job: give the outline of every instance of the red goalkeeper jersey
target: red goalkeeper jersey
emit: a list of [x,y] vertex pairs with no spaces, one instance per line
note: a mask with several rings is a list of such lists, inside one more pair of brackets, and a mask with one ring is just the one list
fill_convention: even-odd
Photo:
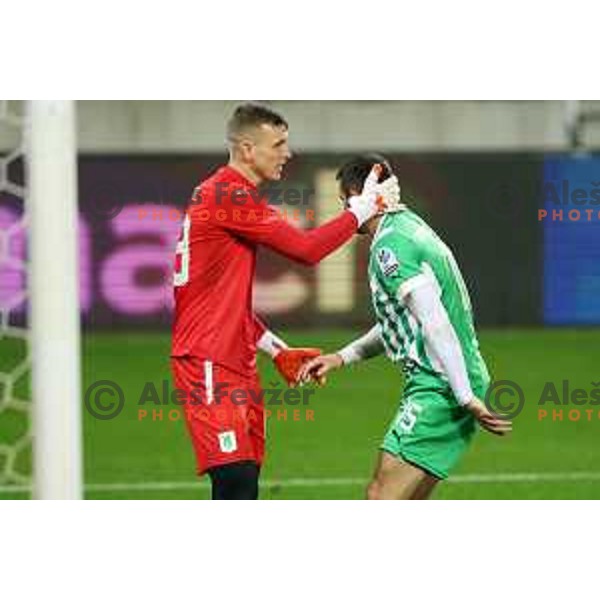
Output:
[[357,221],[353,214],[346,211],[322,226],[308,231],[301,230],[285,222],[259,193],[255,185],[232,167],[221,168],[196,188],[193,200],[187,208],[177,248],[174,280],[175,310],[173,329],[172,356],[194,356],[215,362],[244,375],[253,375],[256,370],[256,343],[266,328],[253,313],[252,290],[256,261],[257,244],[263,244],[294,260],[307,264],[314,264],[346,242],[356,231]]

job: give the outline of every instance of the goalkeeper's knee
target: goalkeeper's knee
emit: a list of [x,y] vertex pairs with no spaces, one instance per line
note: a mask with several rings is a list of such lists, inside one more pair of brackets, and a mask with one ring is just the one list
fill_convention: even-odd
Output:
[[256,500],[258,497],[258,482],[260,470],[259,466],[254,461],[241,461],[216,467],[209,470],[208,473],[211,479],[212,487],[212,500]]

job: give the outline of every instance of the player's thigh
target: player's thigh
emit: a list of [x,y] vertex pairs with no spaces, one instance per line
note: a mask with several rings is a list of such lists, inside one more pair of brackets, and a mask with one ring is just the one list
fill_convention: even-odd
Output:
[[173,370],[177,388],[183,390],[188,401],[183,408],[185,419],[196,455],[199,475],[211,468],[239,461],[254,461],[260,466],[263,458],[264,434],[261,443],[256,441],[264,427],[262,407],[260,403],[260,389],[254,381],[243,378],[221,367],[193,357],[185,359],[174,359]]
[[367,490],[367,499],[395,500],[422,499],[427,498],[439,480],[419,467],[411,464],[385,451],[380,451],[373,478]]

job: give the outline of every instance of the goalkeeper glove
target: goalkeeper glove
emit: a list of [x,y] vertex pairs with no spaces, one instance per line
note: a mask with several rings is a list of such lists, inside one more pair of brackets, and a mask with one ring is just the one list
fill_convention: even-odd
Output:
[[297,380],[300,368],[305,362],[322,354],[322,350],[315,348],[286,348],[279,351],[273,359],[276,367],[279,372],[285,380],[288,386],[293,387],[297,384]]
[[377,184],[376,188],[376,192],[378,196],[377,201],[378,205],[386,212],[395,212],[404,208],[404,206],[401,202],[401,192],[398,180],[395,176],[391,176],[381,183]]
[[364,184],[360,196],[354,196],[348,198],[347,205],[349,211],[353,213],[356,218],[359,227],[364,223],[373,217],[384,212],[393,212],[400,209],[403,206],[400,202],[400,186],[395,175],[390,176],[382,183],[378,183],[380,177],[383,169],[381,165],[378,164],[373,166]]
[[360,195],[350,197],[347,201],[348,210],[354,214],[357,219],[359,228],[364,223],[380,212],[381,210],[377,203],[377,191],[376,186],[382,169],[381,165],[377,164],[373,167],[364,183],[362,191]]
[[348,209],[356,216],[359,228],[365,222],[373,217],[386,211],[391,212],[401,209],[400,198],[400,189],[397,177],[391,176],[381,183],[377,183],[382,171],[382,166],[378,164],[374,165],[365,182],[360,196],[356,196],[350,197],[347,201]]

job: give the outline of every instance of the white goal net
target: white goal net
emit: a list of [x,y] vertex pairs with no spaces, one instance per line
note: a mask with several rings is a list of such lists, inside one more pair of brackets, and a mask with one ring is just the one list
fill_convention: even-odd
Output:
[[24,154],[25,150],[23,102],[0,101],[0,216],[0,487],[4,493],[28,489],[31,482],[31,420],[30,357],[26,316],[27,275],[25,238],[26,222],[25,199],[26,195]]

